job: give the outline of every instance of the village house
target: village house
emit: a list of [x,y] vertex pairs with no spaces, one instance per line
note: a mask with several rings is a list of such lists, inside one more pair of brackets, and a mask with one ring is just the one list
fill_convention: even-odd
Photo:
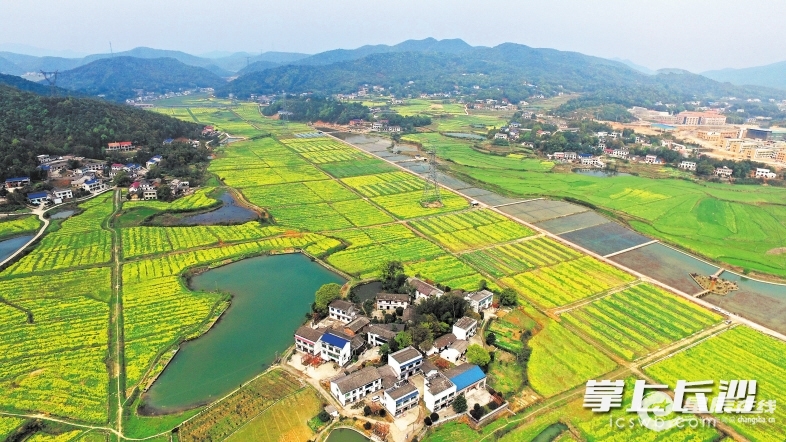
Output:
[[616,149],[612,149],[610,154],[608,155],[614,158],[627,159],[629,155],[629,150],[624,148],[614,148]]
[[145,200],[157,200],[157,191],[154,189],[150,189],[146,190],[142,190],[142,199]]
[[388,126],[387,131],[393,133],[398,133],[402,131],[402,128],[399,126]]
[[408,380],[399,381],[399,382],[384,391],[383,404],[392,416],[398,416],[410,409],[418,406],[420,395],[418,389]]
[[296,351],[312,355],[318,355],[321,351],[320,340],[325,332],[306,326],[302,326],[294,333]]
[[577,154],[574,152],[565,152],[564,155],[564,159],[567,160],[576,160],[577,158]]
[[384,127],[383,123],[379,122],[374,122],[373,124],[372,122],[371,130],[374,131],[382,131]]
[[405,379],[415,374],[416,372],[422,364],[424,359],[422,354],[412,346],[410,346],[388,355],[388,364],[394,371],[398,379]]
[[120,151],[120,152],[133,150],[136,148],[131,141],[125,141],[119,142],[108,143],[106,150],[109,151]]
[[469,344],[468,340],[457,340],[448,347],[440,353],[440,357],[452,363],[456,364],[460,358],[464,356],[467,351]]
[[778,177],[776,173],[770,171],[770,169],[764,168],[757,168],[754,175],[757,179],[758,178],[770,179]]
[[660,162],[658,159],[656,155],[647,155],[645,156],[645,160],[644,162],[648,164],[659,164]]
[[394,310],[399,307],[406,309],[408,307],[410,299],[409,295],[404,294],[379,293],[376,297],[376,310]]
[[470,337],[475,335],[477,331],[478,325],[477,320],[465,316],[456,321],[452,328],[452,333],[457,339],[462,340],[469,340]]
[[323,334],[319,341],[320,345],[320,355],[323,360],[335,362],[341,366],[343,366],[347,364],[351,358],[352,352],[350,340],[345,337],[341,336],[335,331],[332,330]]
[[721,177],[731,177],[733,170],[725,166],[724,166],[720,168],[716,168],[714,172],[715,175]]
[[146,162],[146,168],[150,169],[154,166],[158,165],[162,160],[162,156],[160,155],[156,155],[152,157]]
[[343,332],[348,336],[353,337],[359,333],[371,323],[368,317],[362,316],[358,316],[352,321],[345,325]]
[[328,314],[330,318],[346,323],[348,323],[355,319],[358,314],[358,310],[353,303],[342,299],[337,299],[330,303],[328,307]]
[[694,162],[687,161],[683,161],[677,166],[681,169],[689,170],[694,171],[696,170],[696,163]]
[[92,193],[99,192],[108,189],[108,185],[99,180],[95,178],[84,182],[83,187],[86,190]]
[[9,178],[5,180],[5,188],[10,189],[21,188],[31,184],[31,179],[28,177],[15,177],[13,178]]
[[405,327],[403,324],[370,324],[366,330],[367,343],[371,346],[378,346],[386,344],[392,341],[399,332],[404,331]]
[[340,402],[342,406],[356,402],[370,394],[383,388],[383,378],[378,369],[372,366],[367,367],[330,381],[330,390],[332,395]]
[[479,313],[484,310],[489,308],[492,306],[493,298],[493,293],[485,289],[477,292],[470,292],[465,295],[465,299],[469,302],[470,306],[475,312]]
[[427,409],[431,412],[436,412],[447,407],[452,403],[456,396],[456,386],[443,374],[438,372],[425,378],[424,383],[424,402]]
[[73,198],[73,191],[68,188],[56,188],[52,191],[54,198],[54,202],[59,205],[65,199],[69,199]]
[[450,347],[457,339],[456,335],[452,333],[447,334],[443,335],[434,340],[433,347],[427,351],[427,355],[432,355],[443,351]]
[[440,297],[445,294],[443,291],[428,283],[417,278],[411,277],[406,280],[409,286],[415,289],[415,300],[418,301],[432,297]]
[[28,202],[32,205],[39,205],[51,200],[51,196],[48,192],[42,191],[43,192],[38,192],[28,193],[27,198]]
[[508,135],[504,133],[500,132],[499,132],[494,135],[494,139],[499,139],[506,140],[508,139]]

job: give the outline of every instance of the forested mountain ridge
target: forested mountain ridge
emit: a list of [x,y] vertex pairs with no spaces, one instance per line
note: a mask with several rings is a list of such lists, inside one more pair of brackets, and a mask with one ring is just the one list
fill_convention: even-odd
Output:
[[309,66],[298,63],[246,74],[216,91],[224,97],[230,93],[243,97],[252,94],[272,94],[284,91],[295,93],[310,92],[328,94],[355,92],[362,85],[381,85],[398,96],[416,96],[422,93],[450,92],[454,90],[481,98],[504,98],[516,103],[536,95],[552,96],[562,92],[580,92],[583,98],[572,103],[573,109],[609,104],[654,106],[656,102],[681,103],[692,100],[717,99],[728,96],[786,99],[786,91],[754,86],[738,86],[719,82],[684,71],[677,73],[670,71],[648,76],[619,62],[572,52],[534,48],[516,44],[507,43],[491,48],[476,48],[460,53],[410,52],[393,52],[372,54],[356,60],[344,61],[322,66]]
[[199,87],[217,87],[224,83],[223,79],[204,68],[189,66],[177,60],[170,58],[148,59],[129,57],[115,57],[107,59],[100,59],[72,70],[61,72],[58,78],[58,85],[68,89],[82,91],[91,95],[105,95],[108,100],[120,101],[137,96],[135,89],[159,93]]
[[742,85],[755,85],[782,89],[786,89],[786,61],[768,65],[738,69],[727,69],[702,72],[703,76],[719,81],[729,82],[733,84]]
[[42,154],[60,155],[70,153],[97,158],[102,158],[102,150],[108,142],[128,140],[140,145],[158,146],[165,138],[196,137],[201,127],[194,123],[189,123],[163,115],[95,99],[68,97],[44,97],[0,84],[0,180],[10,176],[34,175],[38,164],[36,156]]

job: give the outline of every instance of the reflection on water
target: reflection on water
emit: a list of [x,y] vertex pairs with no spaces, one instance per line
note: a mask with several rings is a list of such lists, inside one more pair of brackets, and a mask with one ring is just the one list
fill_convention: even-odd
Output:
[[223,203],[220,208],[212,211],[200,214],[183,217],[177,224],[180,225],[206,225],[235,223],[242,223],[258,219],[258,214],[251,210],[238,205],[231,192],[225,192],[219,198]]
[[49,218],[52,219],[64,219],[69,217],[73,215],[76,211],[74,210],[64,210],[51,215]]
[[12,255],[34,237],[34,235],[26,235],[24,236],[20,236],[5,240],[0,242],[0,261],[3,261]]

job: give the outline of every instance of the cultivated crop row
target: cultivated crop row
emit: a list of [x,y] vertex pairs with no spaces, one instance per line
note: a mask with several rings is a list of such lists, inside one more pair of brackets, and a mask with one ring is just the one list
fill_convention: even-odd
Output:
[[462,255],[464,259],[477,268],[493,276],[498,277],[508,276],[538,267],[553,265],[565,261],[578,258],[581,254],[554,241],[545,237],[541,237],[530,240],[470,252]]
[[391,172],[365,176],[351,177],[342,179],[343,182],[356,190],[363,195],[369,197],[375,197],[385,195],[391,195],[418,190],[422,190],[424,186],[424,181],[410,174],[401,171]]
[[28,216],[12,218],[8,218],[0,222],[0,238],[3,238],[18,235],[25,233],[32,233],[37,231],[40,227],[41,223],[37,216],[31,215]]
[[400,219],[409,219],[420,217],[455,211],[467,208],[469,205],[465,199],[455,194],[444,191],[442,193],[442,204],[437,207],[424,207],[420,202],[422,198],[422,190],[410,192],[371,198],[374,202]]
[[343,178],[354,177],[392,172],[396,170],[394,167],[383,161],[378,159],[363,159],[350,162],[327,163],[317,166],[324,171],[337,178]]
[[412,226],[452,251],[460,251],[484,246],[502,242],[506,242],[532,235],[533,231],[498,214],[489,210],[473,210],[471,211],[428,218],[412,222]]
[[241,426],[260,412],[280,399],[290,395],[301,388],[300,382],[290,374],[283,370],[273,370],[261,376],[210,409],[184,424],[180,429],[179,434],[180,439],[186,441],[223,440]]
[[563,316],[566,321],[574,325],[624,358],[631,360],[651,352],[660,347],[688,336],[719,321],[720,316],[689,303],[651,285],[641,284],[603,298],[569,313]]
[[[681,379],[689,381],[715,380],[714,398],[717,394],[720,380],[751,379],[757,380],[756,402],[774,400],[776,405],[773,413],[754,414],[755,417],[764,417],[765,421],[754,424],[739,422],[735,419],[727,420],[728,424],[748,440],[763,441],[786,440],[786,427],[782,424],[786,417],[786,408],[780,406],[786,399],[786,344],[780,341],[743,326],[739,326],[701,343],[647,368],[646,373],[662,383],[674,386],[676,380]],[[774,422],[766,422],[767,418],[774,418]]]
[[110,268],[98,268],[0,280],[0,292],[6,303],[0,304],[0,406],[13,409],[47,413],[88,422],[102,423],[106,420],[106,403],[108,379],[105,362],[108,341],[107,328],[109,313],[107,301],[111,293]]
[[242,188],[244,195],[252,202],[261,207],[274,207],[350,200],[359,197],[340,184],[332,180],[323,180],[319,181],[313,181],[272,185]]
[[527,298],[546,308],[556,307],[568,304],[634,280],[635,278],[613,267],[589,257],[583,257],[578,259],[561,263],[550,267],[546,267],[508,277],[501,280]]

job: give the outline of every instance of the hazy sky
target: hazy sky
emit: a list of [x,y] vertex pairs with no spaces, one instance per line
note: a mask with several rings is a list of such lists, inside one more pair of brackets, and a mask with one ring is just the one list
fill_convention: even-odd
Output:
[[461,38],[471,44],[491,46],[504,42],[574,51],[610,58],[623,58],[651,68],[678,67],[696,72],[711,69],[760,65],[786,60],[786,1],[782,0],[457,0],[345,1],[259,0],[0,0],[0,47],[18,44],[54,50],[88,53],[107,52],[111,41],[115,52],[141,46],[180,50],[197,54],[213,51],[287,51],[313,53],[336,48],[353,48],[366,44],[394,44],[407,39],[436,38]]

